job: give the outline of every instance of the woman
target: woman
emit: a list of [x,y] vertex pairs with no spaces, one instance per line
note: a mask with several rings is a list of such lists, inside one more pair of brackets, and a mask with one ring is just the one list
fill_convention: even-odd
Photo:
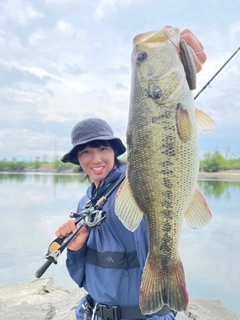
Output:
[[[111,195],[103,208],[107,213],[107,218],[101,226],[92,228],[90,232],[83,226],[78,236],[69,244],[67,252],[67,268],[70,275],[79,287],[84,287],[89,295],[83,298],[76,310],[76,319],[84,319],[96,316],[104,320],[111,319],[115,320],[124,319],[143,319],[147,317],[142,315],[138,306],[139,302],[139,293],[142,274],[148,250],[148,237],[145,219],[143,219],[136,231],[130,232],[125,228],[116,215],[114,209],[117,189]],[[121,140],[113,135],[113,131],[105,120],[92,118],[80,122],[73,128],[72,135],[73,148],[63,157],[62,161],[80,164],[81,169],[92,182],[85,195],[78,204],[77,212],[82,211],[88,201],[108,183],[113,183],[125,174],[126,166],[116,158],[124,153],[126,149]],[[182,34],[182,38],[188,43],[192,52],[197,72],[201,70],[202,64],[206,61],[206,56],[203,51],[203,46],[189,30],[185,30]],[[76,230],[75,222],[71,220],[62,225],[56,232],[56,237],[63,237]],[[173,312],[165,305],[157,314],[147,316],[158,318],[158,320],[175,320]]]

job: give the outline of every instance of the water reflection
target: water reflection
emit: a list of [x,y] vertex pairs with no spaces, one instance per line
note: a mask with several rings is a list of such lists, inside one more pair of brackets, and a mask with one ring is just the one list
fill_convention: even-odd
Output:
[[203,191],[204,195],[209,198],[213,198],[218,199],[222,197],[223,196],[225,196],[230,199],[230,188],[233,189],[237,190],[240,189],[240,182],[225,181],[211,180],[205,181],[207,180],[199,180],[198,183],[199,188]]
[[3,183],[13,181],[16,183],[22,183],[26,181],[30,181],[32,178],[36,184],[46,184],[51,183],[55,185],[55,184],[59,184],[63,185],[64,184],[79,183],[83,184],[87,187],[90,183],[87,181],[82,182],[81,179],[81,175],[79,174],[52,174],[46,173],[48,174],[38,173],[25,173],[27,174],[19,173],[0,173],[0,183]]
[[77,182],[79,183],[82,181],[80,180],[81,178],[79,174],[77,175],[54,175],[53,179],[53,183],[56,184],[65,184]]
[[0,183],[3,183],[7,181],[22,182],[28,179],[28,176],[24,174],[18,174],[4,173],[0,173]]

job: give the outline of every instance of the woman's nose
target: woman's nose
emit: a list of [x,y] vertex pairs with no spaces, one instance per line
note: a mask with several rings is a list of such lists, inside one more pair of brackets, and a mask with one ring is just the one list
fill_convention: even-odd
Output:
[[92,157],[92,161],[93,163],[97,163],[101,162],[101,157],[100,153],[96,150],[95,152],[94,150]]

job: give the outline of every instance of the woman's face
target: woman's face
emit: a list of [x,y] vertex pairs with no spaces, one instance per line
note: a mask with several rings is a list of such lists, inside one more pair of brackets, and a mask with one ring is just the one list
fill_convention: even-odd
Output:
[[89,176],[96,186],[98,188],[99,183],[107,177],[110,172],[114,167],[114,161],[115,157],[113,147],[100,145],[99,147],[94,148],[87,146],[82,150],[77,152],[77,157],[81,167],[85,173]]

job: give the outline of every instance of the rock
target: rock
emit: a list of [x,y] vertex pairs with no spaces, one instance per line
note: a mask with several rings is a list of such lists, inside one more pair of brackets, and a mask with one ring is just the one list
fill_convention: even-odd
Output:
[[[53,280],[49,278],[42,278],[31,282],[15,285],[7,286],[0,288],[0,320],[27,320],[31,319],[38,320],[75,320],[75,308],[79,303],[80,300],[85,293],[84,289],[75,289],[70,292],[62,288],[52,288]],[[220,301],[209,301],[195,298],[191,298],[188,310],[187,312],[178,312],[176,319],[179,320],[185,320],[189,319],[196,320],[240,320],[240,317],[223,307]]]
[[240,320],[240,316],[235,315],[233,312],[223,307],[220,301],[218,300],[207,300],[195,298],[190,298],[190,302],[188,306],[188,310],[185,312],[179,312],[177,315],[176,320],[190,320],[188,319],[197,320]]
[[75,309],[84,293],[84,289],[76,289],[70,292],[62,288],[52,288],[53,280],[45,278],[26,283],[8,286],[0,288],[0,320],[27,320],[31,319],[38,320],[75,320]]

